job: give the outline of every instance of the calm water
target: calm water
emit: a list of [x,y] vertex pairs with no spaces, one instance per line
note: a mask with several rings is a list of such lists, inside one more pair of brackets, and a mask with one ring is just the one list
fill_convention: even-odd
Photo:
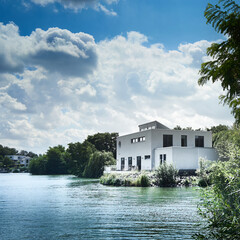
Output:
[[197,230],[198,217],[196,207],[198,200],[198,192],[192,188],[175,188],[171,189],[153,188],[138,188],[108,187],[100,185],[97,180],[92,180],[80,179],[73,176],[32,176],[28,174],[0,174],[0,240],[26,239],[31,240],[35,239],[39,240],[44,239],[48,240],[55,239],[66,240],[71,239],[175,239],[191,239],[191,235]]

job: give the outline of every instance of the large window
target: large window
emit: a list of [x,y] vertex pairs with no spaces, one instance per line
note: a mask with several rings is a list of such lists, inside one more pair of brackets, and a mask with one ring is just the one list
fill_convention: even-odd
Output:
[[163,147],[168,147],[173,146],[173,136],[171,135],[163,135]]
[[124,170],[125,166],[125,158],[121,158],[121,170]]
[[132,157],[128,157],[128,167],[130,171],[132,167]]
[[195,147],[204,147],[204,136],[195,136]]
[[181,135],[181,146],[183,147],[187,147],[187,135]]

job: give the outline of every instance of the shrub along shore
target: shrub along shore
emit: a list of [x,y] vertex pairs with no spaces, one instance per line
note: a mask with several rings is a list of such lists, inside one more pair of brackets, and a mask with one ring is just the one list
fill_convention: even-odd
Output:
[[180,176],[175,168],[171,165],[164,164],[155,171],[149,172],[148,171],[140,172],[136,171],[132,172],[123,172],[105,173],[100,179],[100,183],[104,185],[120,186],[133,187],[158,187],[156,186],[162,187],[166,187],[195,186],[199,185],[202,186],[202,180],[201,176]]

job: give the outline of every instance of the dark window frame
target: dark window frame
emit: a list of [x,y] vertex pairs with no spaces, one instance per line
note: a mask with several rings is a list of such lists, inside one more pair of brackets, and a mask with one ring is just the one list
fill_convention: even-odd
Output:
[[195,147],[204,147],[204,136],[202,136],[196,135],[195,138]]
[[169,147],[173,146],[173,135],[167,134],[163,134],[163,147]]
[[187,147],[187,135],[181,135],[181,147]]

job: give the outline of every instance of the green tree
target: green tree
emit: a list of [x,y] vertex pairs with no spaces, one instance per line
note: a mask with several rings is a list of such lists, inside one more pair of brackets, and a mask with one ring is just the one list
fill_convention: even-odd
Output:
[[14,167],[14,161],[12,160],[8,157],[7,156],[3,157],[1,155],[0,163],[0,167],[2,167],[8,169],[12,167]]
[[230,128],[230,127],[225,130],[220,131],[213,133],[213,147],[216,148],[219,154],[219,158],[221,161],[225,161],[229,159],[229,150],[232,145],[240,146],[240,127],[239,129],[237,125],[234,125],[234,126]]
[[47,163],[47,159],[46,155],[41,156],[37,157],[36,157],[31,160],[29,166],[29,172],[34,175],[43,175],[47,174],[46,167]]
[[71,173],[80,177],[82,177],[86,166],[90,158],[90,155],[96,151],[96,149],[94,146],[94,145],[87,141],[82,142],[84,143],[76,142],[78,143],[72,143],[68,144],[68,147],[67,152],[70,154],[71,158],[69,162],[69,165]]
[[46,168],[46,173],[49,174],[65,174],[68,172],[66,162],[64,158],[65,149],[63,146],[59,145],[55,147],[50,147],[46,154],[47,161]]
[[93,135],[89,135],[86,140],[87,141],[93,144],[98,151],[112,152],[112,153],[115,159],[116,157],[116,140],[118,136],[118,133],[111,133],[105,132],[107,133],[98,133]]
[[5,147],[1,145],[0,145],[0,156],[4,156],[3,157],[6,155],[15,155],[19,152],[14,148]]
[[104,167],[105,166],[111,165],[115,164],[115,160],[111,152],[104,152],[96,151],[92,154],[91,154],[90,158],[87,164],[83,173],[84,178],[85,177],[92,178],[98,178],[102,176],[103,175]]
[[211,57],[213,60],[203,63],[200,71],[201,77],[199,80],[199,84],[202,85],[211,80],[213,83],[220,80],[222,88],[226,91],[225,95],[220,96],[220,98],[224,103],[229,105],[232,109],[232,112],[235,118],[238,123],[240,122],[240,7],[235,1],[231,0],[219,0],[217,5],[208,4],[208,5],[205,11],[205,16],[207,20],[207,23],[210,23],[216,31],[227,36],[227,40],[223,41],[220,43],[213,43],[207,50],[207,55]]

